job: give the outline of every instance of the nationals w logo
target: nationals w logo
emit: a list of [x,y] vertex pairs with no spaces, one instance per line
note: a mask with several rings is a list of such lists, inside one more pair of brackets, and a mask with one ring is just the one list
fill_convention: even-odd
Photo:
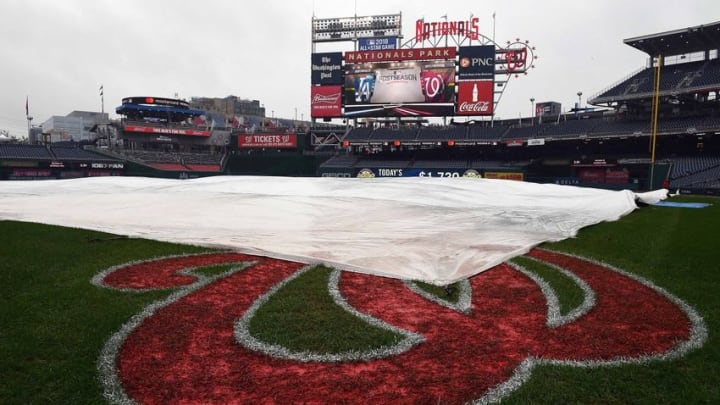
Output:
[[[687,304],[651,283],[607,265],[552,251],[532,250],[526,257],[548,264],[574,280],[584,293],[583,303],[568,314],[560,314],[557,297],[546,283],[518,265],[502,264],[459,285],[465,292],[458,305],[448,305],[419,292],[410,284],[403,281],[355,273],[334,271],[327,286],[337,304],[369,323],[396,331],[403,337],[390,348],[331,355],[294,351],[258,340],[249,333],[247,325],[255,312],[280,288],[307,269],[299,263],[235,253],[216,253],[170,257],[112,267],[92,278],[98,286],[131,292],[175,287],[180,288],[167,299],[152,304],[129,320],[106,344],[97,363],[108,399],[115,403],[350,403],[442,403],[491,402],[501,399],[530,378],[534,365],[548,363],[575,366],[598,366],[674,358],[702,345],[708,336],[703,320]],[[213,278],[192,271],[198,267],[232,264],[236,268]]]

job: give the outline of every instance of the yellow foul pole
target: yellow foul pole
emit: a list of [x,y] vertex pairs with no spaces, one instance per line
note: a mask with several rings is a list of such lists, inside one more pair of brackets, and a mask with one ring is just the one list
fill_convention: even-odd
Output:
[[651,190],[654,186],[654,171],[655,165],[656,145],[658,121],[659,109],[660,78],[662,63],[662,55],[658,54],[655,68],[654,89],[653,91],[651,119],[651,166],[649,186]]

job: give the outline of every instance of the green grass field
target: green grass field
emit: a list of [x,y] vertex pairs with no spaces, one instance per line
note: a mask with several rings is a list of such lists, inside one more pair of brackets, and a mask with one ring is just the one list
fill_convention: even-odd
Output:
[[[131,294],[95,287],[89,280],[101,270],[126,262],[174,254],[198,252],[208,249],[136,239],[115,238],[108,234],[36,224],[0,221],[0,404],[105,404],[96,366],[98,356],[107,339],[131,317],[149,304],[170,295],[169,290]],[[603,261],[652,281],[694,307],[704,319],[710,337],[702,348],[673,361],[653,361],[648,364],[590,368],[540,366],[530,380],[506,399],[503,403],[720,403],[720,341],[717,334],[720,320],[720,200],[700,197],[683,197],[676,200],[710,202],[713,206],[702,209],[645,207],[615,222],[601,224],[582,230],[577,238],[546,246]],[[330,352],[355,347],[380,346],[396,338],[386,331],[372,329],[333,305],[325,290],[329,269],[318,267],[293,281],[255,316],[251,328],[253,333],[281,344]],[[577,288],[551,269],[526,265],[529,269],[547,280],[558,292],[563,311],[573,307],[579,301]],[[309,324],[320,326],[312,328],[302,327]]]

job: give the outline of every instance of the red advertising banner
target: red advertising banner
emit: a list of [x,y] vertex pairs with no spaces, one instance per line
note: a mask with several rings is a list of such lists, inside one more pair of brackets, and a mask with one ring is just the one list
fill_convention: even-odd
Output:
[[342,86],[313,86],[311,89],[311,117],[338,117],[342,116]]
[[238,136],[238,148],[297,148],[297,135],[284,133],[280,134],[262,133],[257,134],[242,134]]
[[350,64],[372,62],[385,62],[402,61],[417,60],[454,59],[456,56],[456,47],[439,47],[437,48],[416,48],[385,50],[359,51],[350,51],[345,53],[345,63]]
[[181,135],[209,137],[212,132],[205,130],[181,129],[177,128],[154,127],[148,126],[144,126],[126,125],[123,129],[127,132],[134,132],[156,134]]
[[456,114],[461,115],[471,115],[480,116],[493,114],[494,92],[494,81],[458,81],[458,92],[456,110]]

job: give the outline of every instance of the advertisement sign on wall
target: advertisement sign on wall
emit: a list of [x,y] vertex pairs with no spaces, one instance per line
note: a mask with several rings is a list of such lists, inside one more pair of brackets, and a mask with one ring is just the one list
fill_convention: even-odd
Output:
[[417,60],[454,60],[456,56],[456,47],[440,47],[438,48],[415,48],[375,51],[351,51],[345,53],[345,63],[350,64],[374,62],[391,62]]
[[380,38],[358,38],[358,50],[361,51],[384,50],[395,49],[397,48],[398,37],[384,37]]
[[342,114],[342,86],[339,85],[335,86],[315,86],[311,88],[311,117],[340,117]]
[[459,48],[459,54],[458,81],[471,80],[493,80],[495,68],[495,47],[491,45],[483,46],[468,46]]
[[259,133],[255,134],[242,134],[238,136],[238,148],[297,148],[297,135],[284,133],[279,134],[263,133]]
[[190,136],[194,136],[209,137],[211,134],[211,132],[207,130],[201,130],[187,129],[173,128],[157,127],[137,125],[125,125],[123,128],[125,132],[130,132],[152,134],[184,135]]
[[458,81],[458,90],[456,114],[461,115],[476,115],[480,116],[493,114],[493,109],[494,95],[493,91],[494,85],[494,81]]
[[486,171],[483,176],[488,179],[498,179],[507,180],[524,181],[524,173],[520,172],[492,172]]
[[330,53],[313,53],[311,56],[311,83],[314,85],[339,85],[343,83],[342,54],[341,52],[332,52]]

